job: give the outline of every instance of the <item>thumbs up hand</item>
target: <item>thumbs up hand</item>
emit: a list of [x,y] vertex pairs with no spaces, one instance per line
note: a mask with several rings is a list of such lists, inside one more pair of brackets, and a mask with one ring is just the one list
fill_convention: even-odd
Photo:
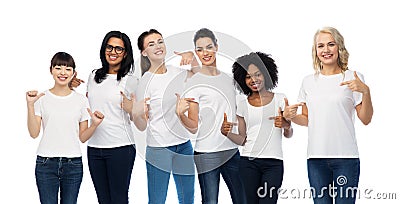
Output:
[[234,125],[235,126],[237,125],[237,123],[228,122],[227,118],[227,114],[225,112],[224,114],[224,118],[223,122],[221,126],[221,133],[226,136],[228,136],[228,133],[230,133]]
[[355,70],[354,73],[354,78],[356,79],[347,81],[341,83],[340,85],[343,86],[343,85],[347,85],[348,88],[354,92],[354,91],[359,92],[363,94],[368,94],[369,92],[369,87],[363,82],[361,80],[358,76]]
[[283,117],[283,113],[281,108],[279,106],[278,111],[278,116],[274,117],[274,123],[275,127],[280,128],[289,129],[290,127],[290,123]]

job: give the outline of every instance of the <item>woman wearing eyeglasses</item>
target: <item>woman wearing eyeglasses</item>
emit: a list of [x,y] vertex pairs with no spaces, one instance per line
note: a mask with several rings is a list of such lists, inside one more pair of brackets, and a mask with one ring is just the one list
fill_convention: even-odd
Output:
[[119,31],[111,31],[104,36],[100,51],[100,58],[102,63],[102,67],[92,71],[89,77],[87,87],[87,95],[91,109],[100,110],[106,116],[101,124],[96,130],[88,143],[88,163],[91,176],[96,192],[99,204],[123,204],[128,203],[128,191],[136,153],[133,133],[130,122],[130,114],[123,109],[121,105],[123,98],[121,94],[129,95],[135,91],[137,86],[138,80],[133,74],[134,68],[134,62],[131,42],[129,38],[126,34]]

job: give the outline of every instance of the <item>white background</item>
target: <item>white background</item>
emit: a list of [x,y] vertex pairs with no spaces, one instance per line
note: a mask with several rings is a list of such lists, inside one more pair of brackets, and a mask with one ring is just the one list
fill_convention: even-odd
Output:
[[[81,1],[40,1],[17,0],[0,2],[0,60],[3,77],[0,83],[2,104],[1,131],[0,203],[39,203],[34,174],[35,154],[39,139],[34,140],[30,138],[26,126],[26,111],[25,92],[31,89],[44,90],[53,86],[53,80],[49,72],[50,58],[58,51],[69,52],[74,58],[77,65],[78,76],[86,81],[90,71],[100,67],[99,50],[104,35],[111,30],[119,30],[128,34],[133,44],[135,60],[138,61],[137,38],[140,33],[151,28],[159,30],[166,38],[181,32],[198,30],[203,27],[235,37],[255,51],[261,51],[271,54],[279,67],[279,85],[276,91],[285,93],[291,103],[295,103],[302,78],[308,74],[313,73],[311,52],[312,40],[315,31],[322,26],[332,26],[337,28],[344,36],[347,49],[350,53],[349,67],[364,74],[366,82],[370,87],[375,111],[371,125],[364,126],[357,120],[356,127],[361,164],[360,188],[362,192],[369,189],[371,194],[361,196],[358,203],[398,203],[400,199],[398,154],[400,156],[398,125],[397,120],[400,112],[396,104],[398,92],[400,33],[399,23],[400,15],[394,1],[347,1],[343,0],[329,1],[215,1]],[[294,138],[283,140],[285,172],[282,188],[287,189],[288,199],[281,198],[278,203],[313,203],[310,199],[293,199],[290,190],[295,189],[302,191],[308,188],[306,161],[307,132],[305,127],[294,126]],[[133,171],[129,196],[131,203],[147,203],[146,171],[142,154],[143,147],[139,147]],[[84,156],[84,178],[77,203],[96,203],[96,196],[87,167],[86,144],[82,144]],[[230,197],[224,182],[221,182],[220,203],[230,203]],[[367,199],[376,197],[376,193],[397,193],[397,200],[388,200]],[[166,203],[177,203],[175,187],[172,179]],[[196,182],[195,202],[200,204],[200,190]],[[85,84],[76,90],[81,93],[85,93]],[[145,137],[139,133],[136,141],[141,142]]]

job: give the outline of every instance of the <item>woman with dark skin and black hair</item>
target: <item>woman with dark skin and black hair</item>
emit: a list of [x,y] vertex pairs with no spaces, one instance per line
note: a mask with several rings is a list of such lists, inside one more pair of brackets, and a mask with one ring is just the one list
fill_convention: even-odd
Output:
[[131,41],[127,35],[118,31],[111,31],[104,37],[100,51],[100,58],[102,63],[102,67],[92,72],[88,79],[87,94],[91,108],[99,110],[107,116],[96,130],[88,143],[88,161],[91,177],[93,181],[99,203],[104,204],[112,204],[116,203],[121,204],[128,203],[128,193],[132,171],[136,153],[134,142],[133,131],[130,123],[131,113],[126,111],[122,107],[123,98],[121,94],[130,95],[135,92],[137,86],[138,80],[133,74],[134,68],[134,64]]
[[278,84],[278,72],[277,67],[273,59],[268,55],[261,52],[252,53],[239,57],[233,65],[232,70],[237,87],[241,93],[247,95],[247,100],[243,100],[238,103],[237,110],[238,126],[239,134],[232,133],[231,130],[234,124],[227,121],[226,116],[221,127],[222,134],[226,136],[239,145],[243,145],[240,162],[239,172],[243,182],[246,195],[247,203],[276,203],[278,198],[278,190],[281,186],[283,178],[283,169],[282,134],[287,138],[291,137],[293,132],[290,123],[282,117],[282,111],[285,106],[285,95],[280,93],[275,93],[271,91]]

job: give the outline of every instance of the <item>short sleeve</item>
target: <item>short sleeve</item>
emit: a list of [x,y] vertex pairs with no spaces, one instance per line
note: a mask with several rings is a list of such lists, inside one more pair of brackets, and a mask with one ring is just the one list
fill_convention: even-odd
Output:
[[[81,109],[81,115],[80,122],[82,122],[90,119],[91,118],[87,110],[87,108],[90,108],[88,100],[85,96],[84,99],[83,105]],[[90,110],[93,112],[96,110]]]
[[279,97],[278,100],[278,107],[280,107],[282,111],[284,110],[285,106],[285,100],[284,100],[286,97],[286,95],[282,93],[279,93],[278,96]]
[[244,117],[245,116],[246,104],[247,103],[246,100],[243,100],[239,102],[237,106],[236,115],[242,117]]
[[147,97],[151,97],[150,96],[147,90],[147,92],[146,92],[149,80],[147,80],[151,77],[148,77],[148,73],[147,71],[139,81],[138,79],[138,82],[137,87],[135,91],[136,99],[138,101],[140,101]]
[[[353,92],[353,94],[354,106],[355,106],[359,105],[362,101],[362,93],[358,92]],[[356,72],[358,77],[359,77],[361,81],[365,83],[364,77],[361,73],[357,72]],[[353,78],[354,80],[354,75]]]
[[41,110],[42,104],[41,106],[43,96],[37,100],[34,104],[34,111],[36,116],[42,116],[42,108]]
[[130,76],[127,78],[126,86],[125,88],[128,93],[129,96],[131,93],[135,93],[135,92],[138,87],[139,80],[136,76],[132,75],[128,75]]
[[299,92],[297,101],[300,103],[305,103],[306,101],[306,97],[307,97],[305,89],[305,80],[303,79]]

